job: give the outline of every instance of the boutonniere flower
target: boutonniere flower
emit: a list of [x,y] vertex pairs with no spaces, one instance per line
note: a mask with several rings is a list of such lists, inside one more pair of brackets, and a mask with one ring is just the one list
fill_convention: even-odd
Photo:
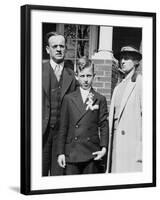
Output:
[[99,105],[93,105],[93,100],[94,94],[93,93],[89,93],[87,99],[89,100],[85,103],[87,104],[86,110],[91,109],[89,110],[93,110],[92,111],[99,108]]

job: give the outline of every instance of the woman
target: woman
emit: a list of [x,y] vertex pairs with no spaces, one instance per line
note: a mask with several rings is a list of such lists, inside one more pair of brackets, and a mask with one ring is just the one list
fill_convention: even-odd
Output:
[[109,165],[109,172],[117,173],[124,172],[133,172],[142,171],[142,104],[141,102],[142,96],[141,75],[137,73],[137,69],[139,65],[140,60],[142,59],[142,55],[137,49],[130,46],[126,46],[121,49],[120,54],[114,56],[119,60],[120,64],[120,69],[124,74],[124,78],[118,86],[114,90],[111,102],[109,118],[109,122],[111,138],[110,146]]

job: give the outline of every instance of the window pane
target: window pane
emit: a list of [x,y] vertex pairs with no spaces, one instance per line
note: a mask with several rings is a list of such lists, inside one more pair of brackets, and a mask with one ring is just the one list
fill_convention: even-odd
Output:
[[89,31],[90,27],[86,25],[79,25],[77,26],[78,30],[78,33],[77,38],[80,39],[89,39]]
[[76,46],[76,41],[74,40],[69,39],[68,41],[67,39],[67,47],[66,58],[75,58],[75,54],[76,50],[75,52]]
[[75,57],[75,50],[67,50],[66,57],[66,59],[74,59]]
[[64,27],[64,34],[65,38],[70,39],[75,39],[76,37],[76,25],[65,24]]
[[78,40],[77,51],[77,58],[79,58],[83,56],[84,56],[88,57],[89,55],[89,41],[81,40],[79,42]]

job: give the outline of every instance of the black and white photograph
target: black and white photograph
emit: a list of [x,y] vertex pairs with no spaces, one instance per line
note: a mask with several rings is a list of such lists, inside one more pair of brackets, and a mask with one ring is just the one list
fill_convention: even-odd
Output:
[[[42,172],[43,176],[53,175],[101,173],[105,173],[108,163],[108,171],[113,172],[133,172],[142,171],[142,146],[143,142],[142,131],[142,54],[142,28],[122,27],[97,26],[91,25],[58,24],[42,23],[43,37],[43,57],[42,80],[42,117],[43,145]],[[87,110],[88,102],[91,102],[91,106],[95,106],[95,111],[91,108]],[[57,74],[57,62],[61,67]],[[56,30],[62,30],[60,34]],[[109,120],[111,129],[109,132]],[[92,70],[88,72],[89,66]],[[116,52],[114,56],[113,52]],[[109,158],[107,163],[107,157]],[[101,95],[103,95],[105,99]]]
[[21,194],[34,194],[87,191],[144,187],[154,187],[156,183],[156,151],[155,146],[156,142],[155,115],[155,49],[155,13],[74,8],[28,5],[23,5],[21,9],[21,75],[22,79],[21,92],[22,111],[21,122],[21,173]]

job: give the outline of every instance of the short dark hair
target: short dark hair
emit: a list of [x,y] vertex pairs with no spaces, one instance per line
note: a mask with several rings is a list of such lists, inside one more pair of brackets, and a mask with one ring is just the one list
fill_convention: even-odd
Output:
[[84,69],[87,68],[92,67],[93,72],[94,74],[94,66],[93,62],[89,59],[87,57],[83,56],[84,57],[79,58],[77,62],[76,63],[76,72],[77,74],[79,70],[80,72]]
[[49,45],[48,41],[51,36],[60,36],[64,37],[65,41],[66,44],[66,40],[64,36],[64,35],[57,32],[48,32],[46,35],[46,45]]

